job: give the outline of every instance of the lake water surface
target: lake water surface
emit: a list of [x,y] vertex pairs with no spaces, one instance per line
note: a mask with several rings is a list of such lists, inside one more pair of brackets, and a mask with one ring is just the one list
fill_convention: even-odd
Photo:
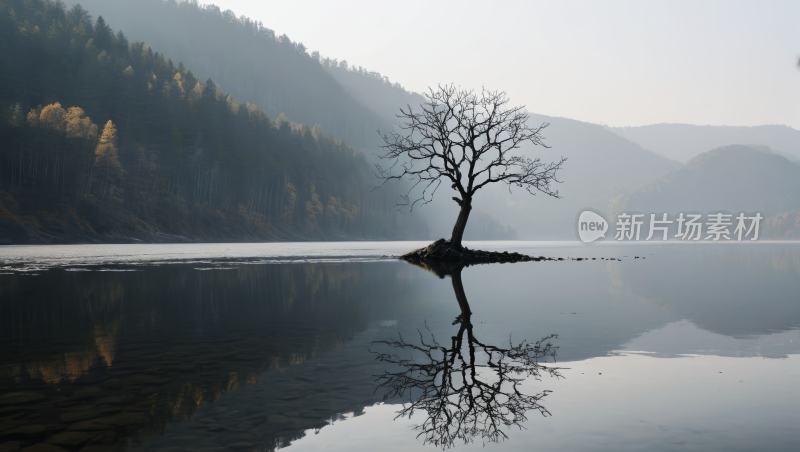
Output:
[[70,451],[141,450],[241,451],[256,450],[433,450],[437,448],[507,450],[800,450],[800,243],[692,244],[602,244],[591,246],[559,242],[468,242],[470,248],[513,251],[565,260],[471,266],[445,277],[388,257],[424,245],[410,242],[358,242],[352,243],[124,245],[0,247],[0,452],[45,443]]

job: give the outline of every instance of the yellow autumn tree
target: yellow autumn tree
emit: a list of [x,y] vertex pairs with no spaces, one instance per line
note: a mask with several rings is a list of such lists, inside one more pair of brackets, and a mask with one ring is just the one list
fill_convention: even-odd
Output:
[[101,184],[101,198],[105,199],[107,192],[113,196],[118,189],[114,182],[118,181],[125,173],[120,163],[118,153],[116,128],[110,119],[104,128],[95,152],[95,170]]
[[26,116],[26,120],[31,127],[39,127],[40,123],[39,122],[41,112],[43,108],[40,104],[37,108],[30,110]]
[[84,110],[78,107],[70,107],[66,112],[65,118],[66,134],[68,138],[87,140],[93,140],[97,138],[98,126],[92,123],[90,118],[86,116]]
[[65,110],[58,102],[43,107],[40,106],[30,111],[27,116],[28,123],[34,127],[39,127],[48,130],[61,133],[65,133],[68,138],[88,140],[96,140],[98,127],[92,123],[90,118],[86,116],[84,110],[78,107],[71,107]]
[[60,103],[56,102],[56,103],[45,106],[40,113],[38,124],[41,127],[52,130],[56,132],[64,132],[66,112],[62,107]]

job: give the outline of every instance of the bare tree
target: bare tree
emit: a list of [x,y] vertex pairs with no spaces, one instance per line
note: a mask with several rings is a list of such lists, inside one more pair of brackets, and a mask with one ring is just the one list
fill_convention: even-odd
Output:
[[[413,209],[415,205],[429,203],[443,180],[461,195],[453,198],[461,208],[451,236],[450,249],[461,250],[462,237],[472,208],[473,197],[478,190],[492,183],[502,183],[524,189],[533,195],[539,192],[559,198],[558,190],[552,190],[551,183],[557,182],[556,173],[567,159],[562,157],[558,162],[543,163],[539,157],[532,158],[512,152],[526,142],[547,148],[540,133],[548,124],[544,123],[534,128],[528,124],[530,118],[523,106],[509,107],[506,92],[482,90],[480,94],[451,85],[441,86],[436,90],[431,89],[426,95],[428,101],[420,106],[420,111],[415,110],[409,105],[396,116],[403,121],[388,134],[380,134],[383,141],[381,159],[393,162],[387,167],[377,164],[377,175],[385,183],[390,180],[410,179],[413,185],[400,203]],[[412,196],[412,192],[421,186],[421,194]]]

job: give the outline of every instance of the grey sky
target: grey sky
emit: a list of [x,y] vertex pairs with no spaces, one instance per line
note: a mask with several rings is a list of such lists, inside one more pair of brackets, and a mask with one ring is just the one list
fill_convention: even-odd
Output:
[[531,111],[615,126],[631,126],[665,122],[722,125],[786,124],[800,130],[800,70],[796,67],[800,51],[800,2],[796,1],[483,1],[316,1],[267,2],[247,0],[214,0],[223,10],[229,8],[238,15],[245,14],[327,56],[382,73],[415,92],[434,84],[454,82],[463,86],[506,90],[515,104],[526,104]]

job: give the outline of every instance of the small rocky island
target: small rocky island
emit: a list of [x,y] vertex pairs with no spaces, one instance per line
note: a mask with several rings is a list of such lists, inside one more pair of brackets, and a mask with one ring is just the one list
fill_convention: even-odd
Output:
[[452,247],[450,242],[442,238],[432,243],[426,247],[415,250],[399,257],[400,259],[417,265],[429,263],[455,264],[465,266],[473,264],[526,262],[530,261],[557,260],[553,258],[548,258],[543,256],[535,257],[517,253],[501,252],[494,252],[478,250],[471,250],[463,246]]

